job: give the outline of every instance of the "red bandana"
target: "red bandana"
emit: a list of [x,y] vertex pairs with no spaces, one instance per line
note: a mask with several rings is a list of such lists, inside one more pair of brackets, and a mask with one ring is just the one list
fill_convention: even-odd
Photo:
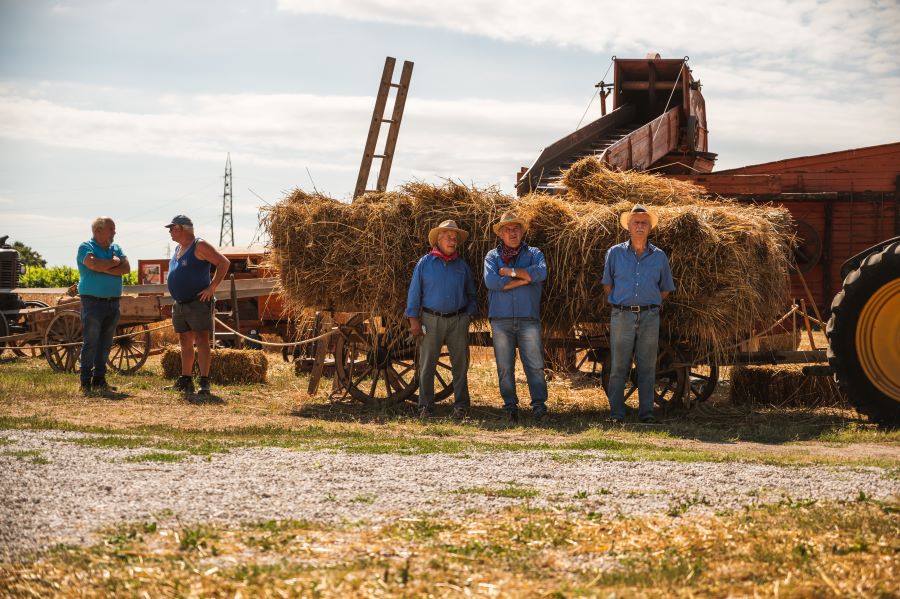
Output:
[[507,265],[512,263],[521,251],[525,245],[524,243],[515,248],[510,248],[501,242],[499,245],[500,252],[502,261]]
[[448,256],[444,254],[439,250],[436,245],[428,254],[438,257],[446,262],[449,262],[456,259],[459,255],[458,252],[454,252],[453,254]]

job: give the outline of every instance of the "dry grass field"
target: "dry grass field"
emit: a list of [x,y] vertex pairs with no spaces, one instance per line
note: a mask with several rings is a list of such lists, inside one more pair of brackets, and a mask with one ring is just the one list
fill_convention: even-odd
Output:
[[[629,516],[533,505],[531,488],[516,486],[513,472],[507,486],[460,489],[459,493],[499,495],[516,501],[502,510],[450,518],[431,513],[411,513],[387,522],[350,521],[342,523],[290,519],[223,523],[183,522],[169,512],[99,530],[96,543],[54,546],[0,565],[0,596],[16,596],[415,597],[421,596],[568,597],[770,596],[775,597],[895,597],[899,591],[900,507],[896,497],[876,499],[862,493],[848,501],[784,499],[739,510],[694,513],[690,496],[657,514]],[[607,424],[608,404],[601,388],[589,377],[554,376],[549,384],[553,419],[535,424],[526,414],[518,426],[509,426],[502,416],[491,351],[474,348],[470,384],[474,401],[470,420],[457,424],[449,419],[450,405],[439,406],[436,418],[424,423],[415,418],[413,405],[369,406],[341,397],[330,397],[330,379],[325,378],[316,396],[306,395],[307,380],[272,352],[267,385],[216,386],[211,399],[185,398],[166,391],[157,356],[135,375],[110,377],[121,393],[118,400],[78,396],[76,374],[54,374],[42,360],[0,357],[0,422],[5,430],[76,431],[150,450],[142,459],[164,469],[175,451],[209,458],[242,447],[274,447],[296,451],[323,450],[373,455],[490,455],[493,451],[603,452],[605,459],[634,462],[765,464],[779,467],[876,468],[900,490],[900,433],[875,429],[848,407],[801,409],[729,404],[727,379],[709,401],[684,414],[665,414],[657,425]],[[4,456],[41,469],[41,452],[8,452]],[[520,397],[528,398],[524,378],[519,372]],[[576,500],[583,490],[561,489]]]

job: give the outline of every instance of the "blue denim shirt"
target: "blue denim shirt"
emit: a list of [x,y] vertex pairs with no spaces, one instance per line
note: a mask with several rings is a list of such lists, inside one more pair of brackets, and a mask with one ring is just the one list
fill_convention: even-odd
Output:
[[[486,255],[484,262],[484,281],[488,290],[489,318],[540,318],[540,302],[543,284],[547,277],[547,268],[544,254],[538,249],[524,244],[522,249],[510,265],[504,264],[499,251],[495,248]],[[527,271],[532,280],[530,284],[504,291],[503,287],[512,281],[512,277],[499,275],[499,269],[505,267]]]
[[477,315],[476,292],[473,274],[465,260],[458,258],[447,262],[436,256],[427,253],[416,263],[408,292],[407,304],[405,312],[405,317],[420,317],[422,308],[426,307],[437,312],[453,312],[464,308],[472,316]]
[[606,254],[602,285],[612,285],[612,291],[607,299],[610,304],[621,305],[659,305],[662,301],[661,291],[673,292],[675,288],[666,254],[659,248],[649,243],[646,251],[638,258],[631,246],[631,241],[612,246]]
[[79,245],[76,261],[79,272],[78,294],[105,298],[121,296],[123,287],[122,276],[93,271],[83,264],[87,255],[92,253],[97,259],[110,259],[116,256],[123,259],[124,255],[118,244],[112,243],[108,250],[104,250],[93,238]]

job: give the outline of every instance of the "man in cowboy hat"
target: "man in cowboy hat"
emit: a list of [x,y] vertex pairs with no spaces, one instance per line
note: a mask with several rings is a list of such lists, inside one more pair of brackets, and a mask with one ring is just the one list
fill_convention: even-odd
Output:
[[602,283],[611,309],[610,342],[611,350],[611,373],[607,389],[613,421],[622,422],[625,417],[624,385],[634,355],[635,360],[639,399],[639,418],[641,422],[654,423],[655,369],[658,343],[661,303],[675,289],[666,253],[648,241],[649,233],[657,224],[658,216],[640,204],[620,215],[620,225],[629,232],[630,240],[613,246],[606,254]]
[[475,284],[472,272],[465,260],[460,257],[458,247],[468,238],[468,232],[458,227],[454,220],[446,220],[430,230],[428,240],[433,249],[416,263],[409,289],[405,315],[409,320],[410,331],[413,336],[422,337],[419,347],[419,418],[427,418],[433,414],[435,400],[434,377],[442,346],[446,345],[449,352],[453,381],[454,400],[453,419],[464,419],[470,406],[467,376],[469,361],[468,329],[471,318],[477,313]]
[[533,416],[539,420],[546,415],[547,385],[543,370],[544,366],[540,316],[540,304],[543,282],[548,275],[544,256],[538,248],[529,246],[522,241],[529,224],[514,211],[507,211],[492,228],[500,239],[500,243],[486,255],[484,262],[484,280],[488,289],[489,313],[500,391],[504,404],[504,409],[510,422],[518,422],[518,401],[514,377],[516,348],[518,347],[529,389]]

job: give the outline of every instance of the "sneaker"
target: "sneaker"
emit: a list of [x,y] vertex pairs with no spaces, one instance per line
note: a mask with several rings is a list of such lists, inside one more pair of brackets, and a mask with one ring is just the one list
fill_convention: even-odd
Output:
[[209,377],[200,377],[199,382],[199,388],[198,395],[211,395]]
[[463,408],[454,408],[452,412],[451,419],[455,421],[464,421],[467,417],[467,410]]
[[535,420],[539,421],[543,419],[548,416],[548,411],[546,407],[543,407],[532,410],[532,415]]
[[433,414],[433,409],[427,406],[420,406],[418,414],[420,420],[425,420],[431,418]]
[[93,378],[91,382],[91,388],[94,392],[105,393],[109,393],[114,392],[118,389],[108,384],[105,378],[101,377],[102,378]]
[[512,425],[518,424],[518,410],[514,411],[507,411],[506,416],[508,423]]
[[182,375],[170,386],[166,387],[167,390],[172,390],[181,392],[186,394],[190,394],[194,392],[194,388],[192,379],[190,376]]

